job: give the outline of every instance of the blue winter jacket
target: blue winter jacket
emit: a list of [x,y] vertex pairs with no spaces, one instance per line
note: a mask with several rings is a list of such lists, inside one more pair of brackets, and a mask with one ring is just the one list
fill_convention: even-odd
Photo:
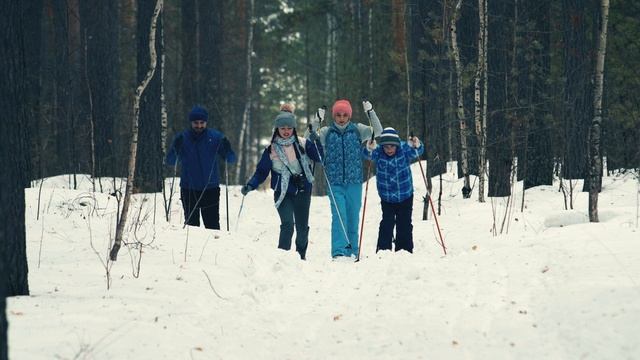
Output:
[[175,165],[178,160],[181,166],[181,181],[180,186],[185,189],[203,191],[201,190],[214,188],[219,186],[218,156],[228,163],[236,163],[236,156],[232,149],[228,140],[221,132],[211,129],[206,129],[202,134],[197,134],[190,129],[177,134],[174,139],[165,159],[166,165]]
[[412,176],[410,168],[411,160],[421,155],[424,151],[424,146],[422,142],[418,148],[414,148],[403,141],[393,156],[389,156],[385,153],[382,145],[378,145],[378,147],[371,152],[365,147],[362,152],[363,157],[371,160],[376,163],[376,167],[377,189],[380,197],[383,201],[391,203],[399,203],[409,198],[413,193],[413,189]]
[[[280,189],[280,181],[281,175],[272,168],[273,163],[270,156],[271,150],[271,145],[263,151],[255,172],[247,184],[254,188],[254,189],[264,182],[271,172],[270,188],[279,193]],[[304,149],[307,156],[314,161],[319,162],[323,153],[322,145],[318,142],[314,143],[311,141],[307,140],[304,145]],[[290,181],[286,193],[296,193],[298,188]],[[305,179],[305,191],[310,192],[313,186]],[[300,153],[298,147],[294,148],[297,156],[305,156]]]
[[329,181],[333,185],[361,184],[363,180],[362,165],[362,160],[360,155],[361,147],[361,135],[356,125],[351,123],[342,131],[334,124],[328,127],[324,142],[327,151],[324,160],[324,168]]

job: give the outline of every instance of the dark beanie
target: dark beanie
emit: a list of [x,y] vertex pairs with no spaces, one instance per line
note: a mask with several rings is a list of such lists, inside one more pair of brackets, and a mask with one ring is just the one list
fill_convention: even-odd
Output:
[[378,144],[383,145],[394,145],[399,146],[400,144],[400,140],[399,136],[397,132],[394,128],[390,127],[386,127],[383,131],[379,138]]
[[275,129],[276,128],[285,127],[296,128],[296,120],[295,116],[291,113],[287,111],[280,111],[280,113],[276,116],[274,124]]
[[208,114],[207,110],[203,107],[197,105],[193,107],[189,113],[189,121],[193,121],[198,120],[208,121]]

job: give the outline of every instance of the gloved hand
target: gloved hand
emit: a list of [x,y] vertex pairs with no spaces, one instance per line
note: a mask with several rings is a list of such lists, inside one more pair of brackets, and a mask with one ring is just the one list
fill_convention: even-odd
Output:
[[243,196],[245,196],[251,191],[255,189],[251,186],[252,185],[247,184],[241,188],[241,192]]
[[409,138],[409,142],[408,142],[411,147],[415,148],[419,148],[421,144],[420,140],[416,137],[414,136]]
[[314,132],[318,130],[320,126],[320,124],[323,120],[325,115],[326,110],[322,107],[318,108],[317,112],[312,116],[311,115],[310,127],[309,132]]
[[318,136],[317,132],[314,131],[310,131],[307,136],[307,139],[312,142],[316,142],[318,138]]
[[367,148],[370,152],[371,151],[375,150],[377,146],[377,142],[374,140],[369,140],[367,143]]
[[365,100],[361,103],[363,103],[363,107],[365,112],[369,112],[369,111],[373,110],[373,107],[370,101]]
[[318,117],[319,122],[322,122],[324,120],[325,116],[325,114],[326,110],[322,107],[319,107],[316,113],[317,119]]

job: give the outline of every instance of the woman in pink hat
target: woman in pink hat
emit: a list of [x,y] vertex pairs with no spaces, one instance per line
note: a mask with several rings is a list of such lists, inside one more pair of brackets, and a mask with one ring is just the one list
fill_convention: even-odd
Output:
[[333,258],[342,257],[350,257],[355,258],[358,252],[358,234],[359,216],[362,200],[362,189],[363,177],[361,152],[362,144],[371,139],[372,135],[379,136],[383,129],[370,101],[363,101],[364,110],[368,115],[371,125],[352,122],[352,107],[348,100],[341,99],[336,101],[332,107],[332,115],[334,120],[331,124],[318,129],[318,125],[324,118],[325,109],[319,108],[312,122],[312,133],[317,129],[317,135],[324,149],[324,168],[328,181],[332,216],[331,231],[332,242],[331,251]]

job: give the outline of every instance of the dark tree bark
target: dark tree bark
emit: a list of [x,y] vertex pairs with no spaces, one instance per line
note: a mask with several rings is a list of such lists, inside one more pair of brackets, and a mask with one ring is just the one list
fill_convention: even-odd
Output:
[[[25,89],[23,101],[27,110],[27,126],[21,127],[25,132],[23,136],[32,140],[27,148],[29,152],[25,157],[27,163],[25,168],[27,181],[37,178],[43,178],[42,167],[42,151],[40,150],[41,128],[40,98],[41,94],[41,50],[43,4],[42,0],[34,0],[32,1],[25,1],[22,9],[23,15],[30,20],[23,24],[25,44]],[[28,182],[24,186],[29,186]]]
[[592,106],[592,87],[589,83],[593,73],[592,55],[590,56],[587,35],[587,28],[586,9],[590,8],[581,0],[563,0],[562,22],[563,26],[564,75],[565,81],[564,112],[563,116],[565,124],[564,132],[565,138],[565,145],[563,167],[563,177],[569,179],[584,179],[587,174],[586,168],[587,164],[588,144],[587,140],[589,126],[591,122]]
[[508,102],[509,67],[511,43],[511,32],[509,28],[509,22],[505,19],[511,19],[513,15],[513,4],[511,0],[489,1],[489,18],[488,64],[489,90],[487,102],[488,106],[488,158],[489,162],[488,191],[488,197],[510,196],[510,179],[512,162],[511,145],[511,125],[506,116],[506,110]]
[[53,141],[55,145],[55,159],[47,162],[51,170],[47,174],[73,173],[71,146],[72,141],[71,134],[71,77],[70,72],[71,67],[69,55],[70,51],[68,38],[69,32],[69,11],[67,2],[63,0],[51,0],[53,31],[53,45],[52,49],[54,61],[53,68],[53,97],[50,109],[50,117],[53,123]]
[[118,3],[113,1],[102,1],[92,2],[82,1],[80,4],[83,33],[86,49],[86,66],[85,71],[83,93],[89,106],[88,112],[89,120],[93,123],[95,147],[95,176],[100,177],[116,176],[115,167],[115,158],[113,140],[114,125],[121,106],[118,81],[119,75],[119,48],[118,43],[119,31]]
[[525,189],[540,185],[551,185],[553,180],[553,158],[551,146],[551,137],[549,120],[550,116],[549,106],[550,100],[549,78],[551,69],[550,24],[550,0],[541,0],[535,5],[526,10],[525,15],[528,23],[535,27],[531,31],[527,31],[524,43],[527,47],[528,59],[525,63],[525,67],[522,78],[528,82],[525,91],[528,110],[524,163],[523,169],[524,185]]
[[182,35],[181,39],[182,51],[181,85],[182,91],[182,99],[184,105],[180,112],[181,119],[186,119],[186,115],[192,106],[202,101],[199,91],[200,89],[199,82],[200,78],[198,70],[198,66],[200,54],[200,49],[198,45],[198,27],[196,7],[196,0],[183,0],[181,3],[182,27]]
[[[0,360],[8,360],[8,340],[7,342],[8,325],[6,315],[6,299],[4,294],[0,288]],[[4,271],[3,267],[0,264],[0,271]]]
[[[161,134],[161,111],[162,107],[161,100],[161,74],[160,67],[164,50],[162,44],[163,12],[161,12],[157,22],[156,37],[157,69],[142,95],[140,104],[139,135],[134,192],[150,193],[162,191],[162,177],[163,161]],[[138,52],[137,57],[137,77],[138,83],[142,82],[147,74],[150,65],[149,42],[149,28],[157,0],[138,0],[137,25]]]
[[[21,137],[19,124],[25,124],[27,113],[26,104],[23,100],[26,86],[25,73],[26,66],[25,61],[24,34],[22,26],[28,20],[22,17],[23,3],[18,1],[3,1],[0,16],[1,36],[0,49],[0,107],[3,111],[3,119],[0,123],[0,133],[4,137],[0,143],[0,160],[3,164],[3,169],[0,173],[0,205],[0,216],[3,220],[0,226],[0,262],[4,268],[0,273],[0,291],[5,292],[3,296],[29,295],[28,279],[28,267],[26,253],[26,240],[24,216],[25,208],[24,185],[26,181],[24,173],[25,155],[24,149],[29,140]],[[2,324],[1,329],[7,329]]]
[[[199,97],[195,99],[196,103],[203,105],[209,110],[209,124],[215,124],[216,128],[224,130],[224,125],[226,120],[221,117],[220,109],[223,108],[222,95],[220,91],[221,87],[221,72],[222,62],[221,58],[222,40],[222,16],[223,12],[222,5],[220,0],[213,0],[209,1],[198,1],[198,12],[197,17],[198,31],[197,40],[198,38],[197,49],[191,49],[192,53],[189,56],[196,56],[199,62],[197,72],[199,76],[198,87],[198,91]],[[234,67],[238,67],[238,63],[234,63]],[[236,114],[242,114],[239,110]],[[183,51],[188,52],[189,48]]]
[[[415,69],[412,82],[415,86],[414,93],[418,94],[416,103],[418,119],[415,133],[425,144],[425,152],[422,158],[427,160],[427,169],[428,179],[446,172],[447,142],[446,109],[447,105],[447,91],[446,80],[450,67],[447,52],[447,43],[448,36],[447,27],[442,26],[442,5],[434,2],[420,2],[411,20],[412,49],[416,49],[410,60],[411,67]],[[440,26],[438,37],[433,37],[431,31],[437,31]],[[425,28],[425,24],[432,24],[433,28]],[[425,57],[425,52],[434,55]]]

